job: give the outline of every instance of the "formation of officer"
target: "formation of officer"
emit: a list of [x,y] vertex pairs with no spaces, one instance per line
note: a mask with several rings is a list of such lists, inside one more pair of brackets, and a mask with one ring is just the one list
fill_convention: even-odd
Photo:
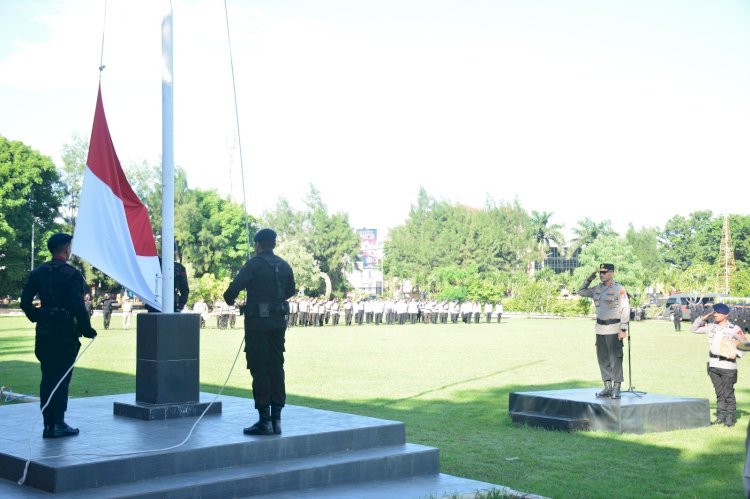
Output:
[[[592,298],[596,309],[596,324],[595,328],[597,357],[604,389],[596,394],[597,397],[619,399],[623,377],[623,340],[627,335],[630,312],[629,299],[625,288],[614,280],[615,265],[610,263],[602,263],[597,271],[588,276],[578,291],[578,295]],[[591,288],[592,283],[599,272],[600,283]]]
[[[691,327],[692,332],[707,335],[709,346],[709,359],[707,371],[714,387],[717,400],[717,417],[711,424],[723,424],[729,427],[735,425],[736,409],[735,386],[738,376],[737,359],[742,357],[743,353],[736,348],[739,343],[746,343],[746,338],[741,328],[728,320],[730,312],[729,306],[723,303],[716,303],[711,311],[696,318]],[[710,318],[714,319],[712,323],[707,322]]]
[[258,421],[242,431],[249,435],[266,435],[281,434],[281,411],[285,404],[284,355],[285,333],[287,325],[286,318],[289,311],[288,299],[295,295],[296,291],[293,272],[288,263],[273,253],[276,243],[276,234],[272,229],[266,228],[257,232],[254,238],[255,256],[246,262],[223,295],[227,304],[232,305],[242,289],[246,291],[246,303],[244,308],[245,326],[245,347],[247,366],[251,373],[254,403],[259,415]]
[[431,324],[459,323],[459,319],[466,324],[484,322],[489,323],[495,320],[499,323],[503,313],[502,303],[472,301],[462,302],[455,300],[450,301],[405,299],[365,299],[353,300],[348,298],[343,300],[319,298],[310,298],[301,296],[289,300],[290,310],[287,322],[289,327],[298,326],[320,327],[330,324],[337,327],[343,314],[345,326],[368,324],[381,325],[426,323]]
[[[56,438],[77,435],[79,430],[68,425],[64,418],[67,407],[69,387],[72,376],[72,367],[80,348],[79,336],[93,338],[97,335],[90,323],[90,317],[85,305],[85,297],[88,288],[82,274],[67,262],[71,255],[71,235],[57,232],[46,243],[52,259],[33,270],[24,285],[21,296],[21,307],[28,319],[36,324],[35,353],[41,368],[40,397],[44,423],[43,438]],[[33,305],[36,296],[39,300],[40,307]]]

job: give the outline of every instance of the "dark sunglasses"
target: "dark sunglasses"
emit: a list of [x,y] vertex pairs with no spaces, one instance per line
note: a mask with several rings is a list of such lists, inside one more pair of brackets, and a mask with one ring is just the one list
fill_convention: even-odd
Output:
[[602,272],[600,269],[599,274],[605,274],[611,271],[608,270],[604,271],[603,270]]

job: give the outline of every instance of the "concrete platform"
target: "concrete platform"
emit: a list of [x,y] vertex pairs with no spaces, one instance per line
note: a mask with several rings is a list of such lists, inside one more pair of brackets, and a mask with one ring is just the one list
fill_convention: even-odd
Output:
[[639,395],[629,392],[623,392],[620,399],[597,398],[595,394],[601,387],[528,392],[513,392],[509,394],[509,410],[512,421],[529,425],[568,431],[585,430],[641,434],[641,433],[665,431],[703,427],[710,425],[710,412],[708,399],[690,398],[648,393]]
[[[0,408],[0,434],[4,435],[0,455],[0,498],[43,497],[60,494],[65,497],[242,497],[269,494],[289,494],[293,497],[363,497],[377,497],[368,493],[378,488],[389,497],[427,497],[431,494],[461,494],[504,487],[442,474],[439,470],[439,451],[434,448],[406,443],[404,423],[288,405],[283,414],[283,436],[252,437],[244,435],[241,429],[255,421],[256,414],[249,399],[222,396],[223,413],[203,417],[185,444],[177,447],[188,435],[197,419],[193,417],[148,421],[113,415],[113,403],[134,400],[134,394],[72,399],[65,420],[82,431],[79,436],[50,440],[41,439],[41,419],[32,432],[32,426],[39,413],[37,404],[15,404]],[[32,459],[25,486],[14,483],[21,477],[30,448]],[[201,393],[201,401],[213,401],[213,394]]]

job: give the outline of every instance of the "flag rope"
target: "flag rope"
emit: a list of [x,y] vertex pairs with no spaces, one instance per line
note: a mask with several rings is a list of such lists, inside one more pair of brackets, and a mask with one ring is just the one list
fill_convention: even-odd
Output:
[[101,83],[101,75],[105,67],[103,63],[104,46],[105,38],[106,24],[107,4],[107,0],[105,0],[104,5],[104,11],[102,29],[101,45],[100,54],[99,77]]
[[244,165],[242,149],[242,143],[240,131],[240,127],[235,76],[232,51],[228,14],[227,1],[224,0],[225,19],[229,54],[233,93],[233,99],[237,132],[237,139],[240,162],[240,167],[242,186],[245,221],[246,234],[248,250],[248,257],[250,259],[252,247],[250,241],[250,232],[248,216],[247,200],[244,171]]

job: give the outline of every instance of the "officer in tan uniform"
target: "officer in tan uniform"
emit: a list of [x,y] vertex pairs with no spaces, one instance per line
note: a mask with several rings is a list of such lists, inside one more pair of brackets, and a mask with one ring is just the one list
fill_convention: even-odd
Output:
[[[716,303],[710,312],[695,319],[691,327],[692,333],[707,334],[709,345],[709,353],[708,374],[714,386],[717,399],[717,418],[711,424],[723,424],[728,427],[734,426],[735,422],[736,410],[735,385],[738,378],[737,359],[743,356],[743,352],[736,349],[737,343],[744,343],[746,339],[744,334],[740,328],[728,320],[730,309],[728,305],[721,303]],[[713,315],[713,323],[708,323],[708,319]]]
[[604,389],[595,395],[599,397],[608,397],[619,400],[621,384],[623,380],[623,340],[627,335],[628,324],[630,316],[630,309],[628,295],[624,287],[613,280],[615,265],[610,263],[602,263],[599,268],[600,284],[590,287],[598,272],[592,273],[584,282],[578,292],[579,295],[593,298],[596,309],[596,348],[599,367],[604,385]]

